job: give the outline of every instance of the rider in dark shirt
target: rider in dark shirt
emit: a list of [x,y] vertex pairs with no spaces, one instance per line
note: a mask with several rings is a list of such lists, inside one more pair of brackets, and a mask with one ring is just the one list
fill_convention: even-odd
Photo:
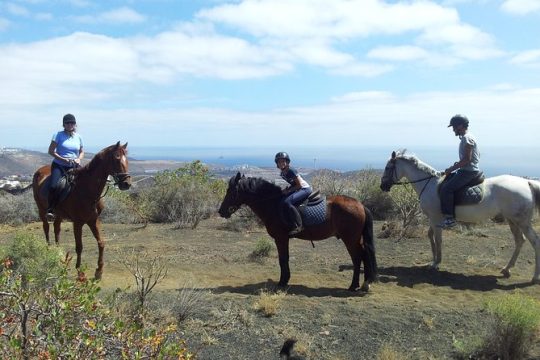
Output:
[[288,235],[294,235],[302,231],[303,227],[301,217],[295,206],[303,201],[311,194],[312,190],[310,186],[300,175],[296,169],[290,167],[290,158],[288,154],[284,152],[278,152],[275,156],[276,167],[280,169],[280,176],[290,185],[282,191],[285,196],[283,203],[284,212],[287,216],[288,219],[294,219],[294,223],[290,224],[292,228]]

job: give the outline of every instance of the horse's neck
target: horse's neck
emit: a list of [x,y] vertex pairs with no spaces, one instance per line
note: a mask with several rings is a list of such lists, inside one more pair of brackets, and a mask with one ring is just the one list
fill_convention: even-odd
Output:
[[89,166],[82,169],[80,171],[77,178],[77,183],[84,186],[81,187],[85,192],[87,196],[99,198],[100,197],[107,182],[108,174],[102,164],[94,164],[98,166]]
[[265,224],[274,219],[279,219],[279,208],[280,200],[279,196],[268,197],[270,195],[260,195],[250,194],[246,199],[245,203]]
[[402,166],[403,175],[411,184],[415,190],[417,194],[421,194],[428,186],[432,186],[438,182],[433,179],[434,175],[429,172],[420,168],[412,163],[408,161],[403,161],[403,168]]

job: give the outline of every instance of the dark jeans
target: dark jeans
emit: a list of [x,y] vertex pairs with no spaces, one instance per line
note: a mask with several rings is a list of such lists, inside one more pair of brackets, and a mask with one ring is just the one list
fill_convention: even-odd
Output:
[[311,188],[302,188],[290,194],[283,200],[283,210],[285,215],[288,220],[295,219],[296,224],[291,224],[289,225],[300,226],[301,224],[301,218],[295,207],[295,205],[300,203],[306,199],[311,194],[312,190]]
[[454,196],[455,192],[462,188],[480,173],[478,171],[474,171],[458,170],[448,181],[444,181],[441,187],[440,192],[441,210],[443,215],[455,217],[455,209]]
[[60,191],[59,187],[59,183],[61,178],[68,170],[73,167],[67,166],[63,166],[53,162],[51,166],[51,171],[49,188],[48,203],[48,210],[54,210],[57,204],[59,192]]

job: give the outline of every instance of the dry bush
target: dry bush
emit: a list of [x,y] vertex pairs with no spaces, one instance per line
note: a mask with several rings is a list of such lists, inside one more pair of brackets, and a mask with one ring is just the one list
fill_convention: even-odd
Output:
[[178,290],[173,300],[172,312],[179,323],[184,321],[198,312],[203,305],[207,303],[209,293],[208,291],[196,288],[191,280],[187,280]]
[[137,299],[142,321],[146,309],[146,305],[149,295],[157,284],[167,276],[168,268],[162,255],[151,256],[148,252],[133,249],[131,250],[122,251],[118,250],[118,260],[132,275],[136,284],[136,288]]
[[236,306],[231,302],[227,302],[227,303],[217,308],[212,309],[211,311],[214,321],[208,325],[216,330],[217,333],[227,332],[232,329],[236,329],[240,327],[251,327],[254,321],[252,316],[245,308]]
[[287,293],[281,291],[275,292],[277,293],[272,293],[266,290],[262,290],[260,293],[253,306],[255,310],[261,313],[266,317],[271,317],[277,314],[280,305]]
[[27,191],[18,195],[12,195],[3,191],[0,191],[0,223],[15,225],[19,225],[39,220],[37,209],[33,196],[32,191]]

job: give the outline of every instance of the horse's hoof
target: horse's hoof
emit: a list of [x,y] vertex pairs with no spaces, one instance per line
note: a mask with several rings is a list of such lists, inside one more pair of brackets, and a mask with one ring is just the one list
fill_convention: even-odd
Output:
[[80,271],[79,271],[77,275],[77,281],[82,282],[86,282],[87,280],[87,278],[84,272]]
[[[504,278],[509,278],[511,275],[509,270],[505,268],[504,267],[501,271],[501,275],[502,274]],[[533,280],[534,282],[534,279]]]
[[362,292],[366,292],[366,293],[368,292],[370,288],[370,284],[366,282],[364,282],[361,287],[360,290]]
[[100,271],[96,270],[95,274],[94,279],[99,281],[100,279],[101,281],[102,275],[102,271]]

